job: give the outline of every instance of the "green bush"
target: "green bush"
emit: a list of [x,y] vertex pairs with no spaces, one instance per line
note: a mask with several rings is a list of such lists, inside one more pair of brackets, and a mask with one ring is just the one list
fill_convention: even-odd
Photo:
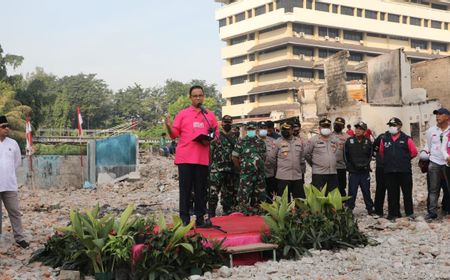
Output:
[[337,188],[326,195],[326,189],[321,191],[311,185],[307,185],[305,188],[306,199],[297,199],[289,203],[287,195],[287,187],[281,197],[276,197],[272,203],[262,203],[260,207],[268,213],[264,218],[270,229],[270,234],[263,233],[262,238],[264,242],[278,244],[279,256],[290,259],[296,259],[306,254],[309,254],[308,249],[328,249],[351,248],[360,246],[364,246],[368,244],[368,239],[364,234],[359,231],[357,223],[350,209],[342,207],[343,201],[349,197],[342,197]]

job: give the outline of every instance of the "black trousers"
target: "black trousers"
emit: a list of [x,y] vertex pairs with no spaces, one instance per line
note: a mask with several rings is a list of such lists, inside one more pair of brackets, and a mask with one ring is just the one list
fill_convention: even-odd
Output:
[[179,178],[179,190],[180,194],[179,201],[179,214],[184,224],[188,224],[190,221],[189,208],[191,200],[191,192],[193,187],[194,195],[194,212],[198,220],[202,220],[206,212],[206,201],[208,178],[208,166],[195,164],[178,164]]
[[[440,188],[442,189],[443,195],[442,202],[441,200],[442,211],[448,213],[446,214],[450,214],[450,188],[446,179],[444,178],[443,177],[440,183]],[[427,184],[428,194],[430,191],[430,177],[428,172],[427,174]],[[429,194],[427,197],[427,210],[429,210],[430,198]],[[450,170],[450,167],[445,166],[445,170]],[[445,177],[449,178],[448,175]]]
[[403,196],[405,212],[407,216],[414,214],[413,207],[412,190],[413,186],[412,181],[412,173],[385,173],[385,182],[387,187],[388,195],[388,216],[391,218],[401,217],[400,208],[400,189],[401,189]]
[[338,186],[338,178],[337,174],[312,174],[312,185],[319,189],[322,189],[325,185],[326,184],[327,185],[327,189],[326,194],[327,194]]
[[347,173],[346,169],[337,169],[338,183],[339,190],[341,194],[341,196],[345,196],[346,195],[347,179]]
[[274,194],[277,195],[278,193],[278,189],[277,180],[274,176],[272,177],[265,178],[266,184],[266,193],[267,197],[266,201],[268,202],[272,202],[272,199]]
[[376,180],[375,200],[374,203],[375,209],[375,213],[380,216],[383,216],[384,212],[383,210],[384,206],[384,203],[386,195],[386,190],[387,190],[384,176],[385,176],[384,172],[384,168],[380,167],[377,167],[375,172]]
[[288,187],[288,201],[291,201],[291,194],[293,198],[305,198],[304,185],[304,179],[296,180],[282,180],[278,179],[278,194],[280,197],[283,193],[286,187]]

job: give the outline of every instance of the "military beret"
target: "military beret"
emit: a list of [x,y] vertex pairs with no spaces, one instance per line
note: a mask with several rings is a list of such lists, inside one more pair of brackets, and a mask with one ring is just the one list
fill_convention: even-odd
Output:
[[345,125],[345,119],[341,117],[337,117],[334,122],[334,123],[342,125]]

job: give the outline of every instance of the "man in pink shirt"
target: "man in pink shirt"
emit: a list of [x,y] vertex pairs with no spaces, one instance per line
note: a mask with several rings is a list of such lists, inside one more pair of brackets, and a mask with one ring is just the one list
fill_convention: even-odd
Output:
[[190,222],[189,207],[191,199],[191,194],[192,186],[194,189],[194,212],[196,216],[196,225],[201,227],[204,223],[204,215],[206,211],[207,180],[208,176],[208,167],[210,163],[210,141],[218,138],[219,132],[217,121],[213,113],[203,108],[202,104],[205,97],[202,87],[197,85],[190,88],[189,95],[192,105],[184,109],[177,114],[172,125],[168,114],[165,122],[168,133],[172,139],[179,138],[175,156],[175,163],[178,167],[179,173],[179,189],[180,193],[179,206],[179,211],[180,217],[185,225]]
[[411,159],[417,156],[418,152],[413,142],[412,138],[401,131],[402,123],[400,119],[393,117],[388,122],[389,129],[381,140],[379,152],[383,159],[385,180],[388,193],[388,219],[395,220],[395,218],[401,217],[400,210],[400,188],[403,194],[405,213],[408,218],[414,219],[412,191],[413,185],[412,176]]

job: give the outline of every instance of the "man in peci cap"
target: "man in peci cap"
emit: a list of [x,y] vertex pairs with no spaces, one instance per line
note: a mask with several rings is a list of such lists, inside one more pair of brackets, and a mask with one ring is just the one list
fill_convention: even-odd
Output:
[[446,161],[441,151],[441,145],[443,136],[449,133],[450,127],[448,123],[450,112],[445,108],[441,108],[432,112],[436,117],[436,125],[429,128],[426,132],[426,142],[420,154],[420,159],[429,161],[427,176],[428,193],[427,206],[428,213],[425,218],[428,222],[438,217],[438,201],[441,187],[443,190],[444,195],[443,204],[443,211],[450,211],[449,200],[449,192],[447,184],[445,180],[445,175]]
[[257,126],[255,122],[249,122],[247,125],[247,135],[237,141],[232,153],[233,158],[233,162],[240,175],[239,186],[237,193],[237,205],[236,210],[247,214],[259,213],[259,204],[266,200],[265,171],[266,146],[264,142],[256,136],[256,128]]
[[286,187],[288,188],[289,199],[290,201],[291,194],[293,198],[304,198],[305,195],[303,187],[304,183],[303,171],[302,167],[305,161],[304,154],[304,148],[305,144],[302,139],[293,135],[293,129],[291,124],[285,121],[281,126],[281,131],[282,137],[274,141],[274,147],[273,151],[270,155],[270,160],[276,168],[276,178],[278,182],[278,196],[282,195]]
[[361,121],[354,125],[355,129],[355,135],[346,140],[345,145],[345,160],[347,169],[349,173],[349,186],[348,193],[351,197],[346,204],[350,209],[354,209],[358,188],[360,186],[363,196],[366,209],[369,215],[374,214],[374,204],[371,198],[370,187],[370,163],[372,156],[372,142],[364,136],[365,131],[367,128],[367,124]]
[[233,121],[230,115],[225,115],[222,119],[222,129],[218,140],[211,143],[211,158],[210,185],[208,199],[208,216],[210,218],[215,216],[219,198],[219,192],[221,201],[222,208],[225,215],[230,214],[232,210],[236,205],[236,199],[238,179],[239,177],[234,168],[232,157],[232,152],[237,141],[237,137],[231,130]]
[[30,247],[24,236],[18,198],[18,188],[17,183],[16,170],[21,164],[21,154],[19,146],[17,142],[9,137],[10,127],[6,116],[0,116],[0,193],[0,216],[1,214],[1,201],[4,204],[9,216],[15,240],[17,244],[23,248]]
[[259,126],[258,135],[261,140],[265,142],[266,148],[265,171],[266,193],[266,201],[271,202],[274,194],[277,195],[277,181],[275,177],[275,170],[276,166],[271,162],[269,157],[274,147],[274,139],[270,137],[267,137],[268,132],[267,128],[267,122],[262,121],[257,125]]
[[345,125],[345,119],[341,117],[337,117],[334,122],[333,129],[333,135],[339,140],[338,145],[336,156],[336,161],[337,159],[336,165],[338,180],[338,184],[339,190],[342,196],[346,196],[347,178],[346,166],[344,158],[344,146],[346,141],[350,136],[343,132]]
[[411,219],[414,219],[412,191],[413,186],[411,162],[412,158],[416,157],[418,153],[413,141],[411,137],[402,132],[402,121],[398,118],[394,117],[389,120],[387,124],[389,128],[380,142],[380,148],[379,152],[383,159],[384,164],[385,180],[388,192],[388,219],[394,220],[396,218],[401,217],[400,208],[400,189],[402,190],[404,201],[405,214]]
[[338,187],[338,183],[336,165],[336,154],[339,140],[334,136],[332,135],[331,126],[331,121],[326,118],[319,120],[319,134],[312,137],[307,143],[305,151],[305,159],[312,168],[312,184],[316,187],[320,189],[327,185],[327,193],[337,187]]

